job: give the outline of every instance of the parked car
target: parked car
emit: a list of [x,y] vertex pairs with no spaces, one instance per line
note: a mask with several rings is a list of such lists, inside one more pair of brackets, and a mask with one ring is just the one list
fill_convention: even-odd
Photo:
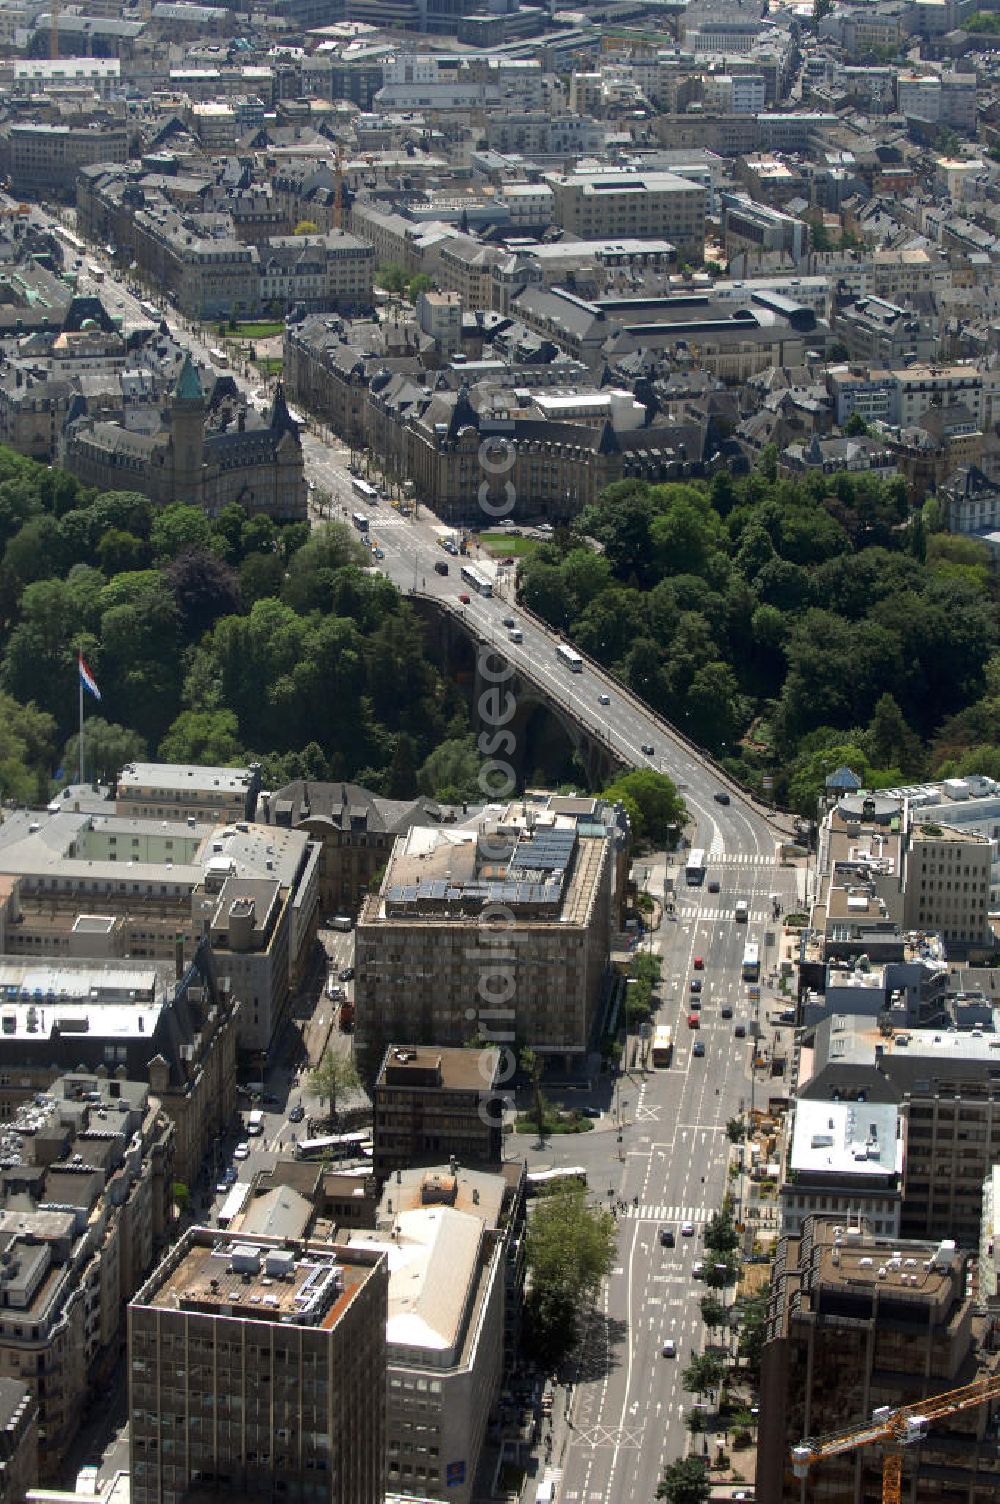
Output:
[[693,1278],[700,1279],[704,1277],[705,1263],[701,1259],[695,1261],[692,1265],[691,1273]]
[[355,969],[353,965],[348,965],[341,969],[339,973],[339,981],[344,982],[352,980],[355,975]]
[[238,1176],[238,1172],[234,1166],[228,1166],[224,1172],[223,1177],[223,1181],[227,1189],[237,1182]]
[[583,1116],[589,1119],[600,1119],[602,1115],[601,1109],[590,1105],[582,1107],[581,1112]]
[[701,998],[696,996],[690,1000],[690,1007],[692,1012],[700,1013],[702,1005],[702,1001]]

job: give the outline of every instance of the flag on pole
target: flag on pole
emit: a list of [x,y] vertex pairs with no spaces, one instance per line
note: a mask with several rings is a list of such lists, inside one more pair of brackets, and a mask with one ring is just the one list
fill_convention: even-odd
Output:
[[79,675],[81,684],[100,702],[101,694],[95,679],[83,656],[78,654]]

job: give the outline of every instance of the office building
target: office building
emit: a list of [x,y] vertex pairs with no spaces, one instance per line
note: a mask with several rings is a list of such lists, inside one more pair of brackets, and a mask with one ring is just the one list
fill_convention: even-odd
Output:
[[244,769],[161,763],[130,763],[123,767],[118,776],[114,808],[118,815],[138,819],[177,821],[195,820],[223,824],[254,819],[261,770],[256,763]]
[[[513,804],[504,814],[475,830],[415,828],[397,841],[380,888],[365,899],[357,924],[355,992],[359,1043],[381,1058],[390,1039],[406,1038],[418,1044],[461,1045],[479,1036],[503,1042],[508,1035],[546,1055],[561,1056],[568,1065],[590,1049],[607,973],[613,893],[615,829],[612,816],[597,800],[549,797],[541,805]],[[505,935],[492,916],[509,912],[512,942],[501,961],[490,960]]]
[[38,1474],[38,1406],[28,1385],[19,1379],[0,1378],[0,1504],[23,1504],[27,1491],[36,1481]]
[[399,1168],[438,1163],[453,1156],[463,1166],[500,1164],[504,1103],[500,1091],[501,1052],[494,1048],[471,1049],[389,1045],[374,1086],[374,1169],[380,1180]]
[[706,194],[703,186],[669,171],[639,171],[622,167],[600,170],[578,169],[568,173],[548,173],[543,180],[552,188],[554,220],[564,231],[584,239],[620,237],[665,239],[676,246],[678,257],[698,265],[704,257]]
[[21,123],[9,122],[0,127],[0,174],[10,179],[12,192],[29,197],[65,199],[74,196],[76,172],[85,166],[97,163],[124,163],[128,157],[127,132],[123,125],[92,121],[72,125],[33,121]]
[[[861,1226],[815,1217],[808,1218],[800,1236],[781,1239],[773,1267],[762,1365],[755,1497],[762,1504],[801,1504],[801,1500],[868,1501],[882,1499],[882,1461],[877,1445],[847,1451],[814,1467],[807,1484],[792,1476],[788,1453],[799,1441],[869,1422],[877,1407],[911,1404],[997,1373],[999,1360],[986,1318],[978,1315],[967,1288],[968,1260],[953,1244],[878,1238]],[[1000,1486],[995,1435],[1000,1400],[934,1421],[920,1447],[903,1448],[903,1498],[933,1504],[961,1499],[969,1504],[989,1504]]]
[[809,1216],[821,1212],[850,1222],[862,1217],[876,1235],[898,1236],[905,1155],[905,1120],[893,1103],[801,1099],[794,1104],[786,1126],[786,1145],[780,1190],[781,1230],[796,1236]]
[[175,1504],[199,1494],[247,1499],[280,1497],[299,1504],[383,1504],[387,1262],[382,1252],[259,1236],[245,1242],[201,1228],[189,1229],[130,1303],[128,1317],[130,1455],[132,1504]]

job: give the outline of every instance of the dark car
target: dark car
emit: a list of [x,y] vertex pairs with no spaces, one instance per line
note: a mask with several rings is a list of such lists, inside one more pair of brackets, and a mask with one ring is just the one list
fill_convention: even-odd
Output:
[[673,1228],[660,1228],[659,1237],[660,1245],[664,1247],[674,1247],[676,1242],[675,1233]]
[[339,973],[339,981],[344,982],[349,981],[353,979],[355,974],[355,968],[350,965],[343,968]]
[[728,805],[732,802],[729,793],[724,791],[717,791],[714,796],[715,802],[716,802],[722,805]]
[[724,1019],[731,1019],[733,1016],[733,1007],[729,1004],[724,1004],[721,1008],[721,1017]]
[[708,883],[708,891],[711,893],[720,893],[720,884],[717,880],[713,880]]
[[447,576],[449,573],[449,567],[447,562],[443,560],[437,560],[434,565],[435,572],[443,576]]
[[583,1116],[590,1119],[600,1119],[602,1115],[601,1109],[590,1105],[582,1107],[581,1112]]
[[705,1057],[705,1046],[704,1041],[699,1038],[695,1043],[693,1049],[693,1056],[697,1058]]
[[699,976],[691,979],[690,984],[690,990],[692,994],[699,994],[702,990],[702,980]]
[[289,1121],[293,1123],[299,1123],[305,1118],[305,1111],[301,1104],[297,1104],[289,1113]]
[[503,619],[503,625],[508,628],[512,628],[516,625],[516,621],[514,617],[508,614]]
[[654,755],[654,745],[649,743],[643,744],[641,749],[643,754],[649,756]]

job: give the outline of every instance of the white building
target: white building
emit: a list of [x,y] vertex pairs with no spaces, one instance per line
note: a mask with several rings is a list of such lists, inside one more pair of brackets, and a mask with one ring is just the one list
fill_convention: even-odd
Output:
[[805,1218],[816,1213],[840,1218],[854,1225],[862,1216],[876,1235],[895,1237],[899,1234],[905,1152],[905,1130],[902,1116],[894,1104],[857,1101],[811,1100],[799,1098],[792,1113],[780,1194],[782,1234],[797,1235]]
[[55,59],[15,59],[13,64],[14,72],[14,94],[23,97],[38,93],[51,93],[68,88],[87,88],[102,98],[114,97],[121,91],[121,64],[118,58],[61,58]]

